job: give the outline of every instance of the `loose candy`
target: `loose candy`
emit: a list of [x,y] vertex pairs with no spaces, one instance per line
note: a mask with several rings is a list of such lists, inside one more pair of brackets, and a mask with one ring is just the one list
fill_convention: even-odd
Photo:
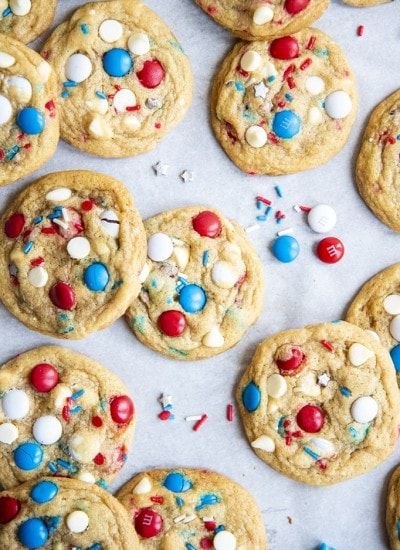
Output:
[[44,445],[50,445],[55,443],[61,438],[62,434],[62,426],[58,418],[52,415],[40,416],[34,423],[32,430],[33,435],[36,440],[40,443]]
[[270,52],[273,58],[283,60],[287,60],[296,58],[299,54],[299,45],[297,41],[294,37],[286,36],[273,40],[270,47]]
[[131,421],[134,415],[134,406],[132,400],[128,396],[124,395],[120,395],[111,399],[110,404],[110,412],[112,420],[115,422],[122,425],[127,424]]
[[30,496],[35,503],[42,504],[52,501],[58,493],[58,488],[56,484],[52,482],[48,481],[41,481],[32,488],[30,492]]
[[96,292],[104,291],[109,281],[109,273],[106,267],[103,263],[99,262],[95,262],[86,268],[84,275],[84,281],[89,290]]
[[59,378],[58,371],[50,364],[43,363],[35,366],[32,370],[30,374],[30,382],[36,391],[41,392],[48,392],[52,390],[58,383]]
[[76,301],[75,292],[67,283],[63,282],[58,282],[53,285],[50,290],[49,295],[51,301],[57,308],[65,310],[71,310],[74,306]]
[[65,68],[65,74],[68,80],[75,82],[80,83],[86,80],[90,75],[92,71],[92,64],[90,60],[86,55],[79,53],[71,55],[66,63]]
[[17,389],[13,389],[6,392],[3,396],[1,403],[2,408],[4,413],[6,417],[12,420],[17,420],[24,418],[29,412],[29,408],[30,406],[28,394],[25,391]]
[[318,233],[322,233],[329,232],[335,226],[337,219],[336,213],[334,209],[330,206],[325,204],[321,204],[314,207],[309,211],[307,220],[309,225],[312,230]]
[[290,263],[296,259],[300,251],[300,246],[297,240],[293,236],[287,235],[280,236],[274,241],[272,249],[274,256],[280,261],[284,263]]
[[256,410],[259,406],[261,401],[261,393],[257,385],[252,381],[244,389],[242,395],[242,401],[244,406],[248,412],[252,412]]
[[341,260],[344,255],[345,249],[343,244],[341,240],[335,237],[326,237],[319,242],[317,246],[317,255],[319,259],[325,263],[336,263]]
[[200,286],[193,284],[184,285],[179,294],[179,302],[182,308],[187,312],[192,313],[196,313],[202,310],[205,305],[207,300],[206,295],[204,291]]
[[157,535],[161,532],[163,525],[163,520],[160,514],[159,514],[150,508],[142,508],[139,512],[134,521],[136,531],[141,537],[146,538],[151,538]]
[[36,549],[41,547],[47,542],[49,534],[48,530],[44,522],[39,518],[30,518],[19,525],[18,530],[18,538],[21,543],[25,546],[30,549]]
[[217,238],[221,234],[222,230],[222,226],[220,218],[214,213],[210,211],[201,211],[198,215],[194,217],[192,221],[193,229],[200,235],[206,237],[213,238]]
[[20,129],[27,134],[34,135],[40,134],[44,130],[45,126],[45,118],[42,112],[37,109],[33,107],[25,107],[17,114],[16,121],[17,124]]
[[151,89],[158,87],[164,79],[165,75],[165,71],[163,67],[159,61],[155,59],[145,61],[141,70],[136,74],[141,84],[145,87]]
[[187,325],[185,316],[179,311],[175,310],[169,310],[162,312],[158,319],[158,326],[161,331],[168,336],[173,337],[180,336],[185,330]]
[[133,63],[129,52],[123,49],[119,48],[115,48],[106,52],[103,57],[103,67],[107,74],[114,77],[122,77],[128,74],[132,67]]
[[41,465],[43,458],[43,452],[41,448],[38,444],[31,442],[27,442],[29,443],[24,443],[18,446],[14,452],[14,460],[17,467],[21,469],[26,471],[30,471],[35,469]]
[[275,114],[273,122],[273,130],[276,135],[281,138],[286,139],[290,139],[299,133],[301,126],[301,119],[297,114],[290,110],[283,110],[285,111],[280,111]]
[[21,506],[20,502],[16,499],[12,497],[8,496],[0,497],[0,525],[3,525],[13,520],[18,514],[20,510]]
[[171,255],[173,251],[173,245],[172,241],[169,236],[163,233],[158,232],[152,235],[148,238],[147,245],[147,254],[150,259],[154,261],[163,261],[168,259]]

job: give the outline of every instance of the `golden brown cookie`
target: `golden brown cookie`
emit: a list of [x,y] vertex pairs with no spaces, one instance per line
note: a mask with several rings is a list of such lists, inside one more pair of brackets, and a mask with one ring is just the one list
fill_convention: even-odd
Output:
[[11,183],[35,171],[51,157],[56,149],[59,137],[59,120],[56,102],[56,78],[49,64],[40,57],[40,55],[23,44],[7,35],[0,34],[0,186]]
[[323,164],[339,152],[346,142],[356,115],[358,100],[354,77],[345,56],[339,46],[324,33],[316,29],[306,29],[292,36],[286,36],[271,41],[239,42],[224,61],[215,79],[212,91],[211,104],[212,125],[217,139],[232,161],[247,173],[276,175],[299,172]]
[[134,405],[126,387],[119,378],[98,363],[81,354],[56,346],[37,348],[17,356],[0,368],[0,485],[6,488],[14,487],[20,483],[48,475],[71,477],[90,483],[96,483],[105,488],[116,476],[124,465],[131,442],[136,421]]
[[204,548],[219,550],[266,550],[267,546],[266,534],[261,514],[252,496],[241,486],[222,475],[208,470],[200,470],[180,468],[172,470],[154,470],[141,473],[129,481],[116,496],[128,512],[138,534],[141,550],[190,550]]
[[0,33],[3,33],[24,43],[29,43],[39,36],[51,25],[55,12],[58,0],[0,0]]
[[17,550],[43,548],[55,550],[70,548],[84,550],[139,550],[139,541],[126,512],[119,502],[111,495],[102,489],[83,482],[59,477],[49,477],[25,483],[16,488],[0,492],[0,540],[2,549]]
[[151,348],[172,358],[190,360],[210,357],[231,348],[239,341],[249,326],[256,322],[263,306],[264,286],[263,268],[256,251],[239,225],[227,219],[218,210],[197,206],[167,211],[145,221],[148,260],[141,277],[143,282],[140,294],[127,311],[127,319],[137,338]]
[[275,38],[299,31],[309,26],[320,17],[329,5],[329,0],[276,0],[269,2],[246,0],[196,0],[197,4],[217,22],[237,36],[245,40],[270,39]]
[[398,467],[393,473],[389,482],[386,507],[386,527],[389,539],[390,547],[391,550],[400,550],[400,483],[400,468]]
[[260,344],[254,357],[238,386],[237,398],[247,437],[256,453],[263,461],[282,474],[301,482],[314,485],[328,485],[343,481],[366,472],[377,466],[391,454],[397,442],[400,416],[400,399],[394,369],[388,353],[373,336],[356,326],[342,320],[285,331],[272,336]]
[[367,7],[376,5],[388,2],[394,0],[341,0],[345,3],[354,7]]
[[145,234],[141,218],[135,207],[129,190],[120,182],[109,176],[88,171],[70,171],[49,174],[39,179],[18,195],[5,212],[1,220],[0,244],[2,252],[0,256],[0,273],[3,281],[0,287],[0,298],[4,304],[14,315],[31,329],[60,338],[78,339],[108,326],[121,316],[140,290],[139,275],[145,260]]
[[398,168],[398,161],[400,153],[400,91],[399,89],[376,107],[371,116],[366,128],[356,166],[356,179],[359,192],[366,204],[381,221],[395,231],[400,231],[400,174]]
[[189,62],[179,43],[160,17],[137,0],[114,0],[86,4],[74,12],[70,20],[57,27],[43,47],[42,54],[54,67],[58,79],[61,120],[61,135],[64,140],[81,150],[104,157],[128,157],[153,149],[166,133],[182,119],[191,103],[193,80]]

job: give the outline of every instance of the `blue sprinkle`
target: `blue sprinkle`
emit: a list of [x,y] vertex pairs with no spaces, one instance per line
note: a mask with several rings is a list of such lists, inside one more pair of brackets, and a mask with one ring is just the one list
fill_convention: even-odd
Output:
[[335,550],[334,548],[330,547],[325,543],[321,543],[321,544],[318,548],[318,550]]
[[103,480],[102,478],[97,481],[97,485],[98,485],[104,489],[107,490],[108,488],[106,483],[104,479]]
[[95,543],[95,544],[87,548],[87,550],[101,550],[101,548],[102,548],[100,543]]
[[65,81],[63,84],[63,86],[67,88],[71,87],[75,87],[77,86],[77,82],[75,81]]
[[182,507],[184,504],[184,502],[182,498],[180,497],[176,497],[176,502],[179,507]]
[[271,75],[272,76],[268,77],[267,81],[269,82],[273,82],[276,78],[275,76]]
[[2,13],[2,17],[6,17],[7,16],[11,13],[11,9],[9,7],[5,9]]
[[171,414],[168,418],[168,420],[174,420],[175,419],[175,415]]
[[62,467],[74,473],[78,471],[78,468],[74,465],[73,465],[68,462],[61,459],[57,459],[57,464]]
[[349,397],[351,395],[351,391],[347,388],[345,387],[341,387],[340,390],[341,394],[347,397]]
[[282,190],[281,190],[280,186],[275,186],[275,190],[278,196],[278,197],[282,198],[283,196]]
[[309,448],[307,447],[303,447],[303,450],[310,456],[316,460],[317,460],[321,457],[320,456]]
[[214,494],[205,494],[200,497],[200,504],[194,508],[196,509],[194,510],[198,511],[202,509],[206,506],[208,506],[216,504],[220,502],[220,498],[218,495]]
[[81,24],[80,26],[82,33],[86,35],[89,34],[89,29],[87,25],[87,24],[82,23],[84,24]]
[[82,411],[83,410],[81,406],[77,406],[71,409],[69,409],[69,412],[72,413],[77,413]]
[[357,433],[356,429],[352,426],[350,427],[349,428],[349,432],[352,437],[355,438],[357,437]]
[[56,465],[52,462],[49,462],[48,465],[49,468],[52,473],[57,473],[58,470]]
[[257,203],[257,209],[261,210],[264,207],[264,203],[262,201],[258,200]]
[[259,217],[258,215],[256,219],[260,221],[266,221],[267,217],[264,215],[260,215]]
[[173,405],[170,404],[165,406],[164,405],[163,410],[169,411],[172,410],[173,406]]
[[43,219],[43,217],[41,216],[36,217],[33,221],[33,224],[36,225],[40,223]]
[[341,322],[341,321],[342,320],[339,319],[331,321],[332,324],[337,324]]
[[193,547],[190,543],[186,543],[186,546],[187,550],[196,550],[194,546]]
[[278,432],[282,429],[284,421],[285,421],[285,417],[283,416],[281,416],[278,422],[277,430]]
[[398,134],[396,139],[400,141],[400,133],[399,136]]
[[265,214],[265,215],[267,219],[270,214],[272,210],[272,207],[271,206],[267,206],[267,207],[264,214]]
[[71,397],[72,400],[76,400],[77,399],[83,395],[84,395],[85,391],[85,390],[82,389],[74,393]]
[[173,353],[174,353],[180,356],[186,356],[189,354],[186,351],[177,349],[178,348],[169,347],[168,349]]
[[236,81],[235,83],[235,87],[237,91],[242,92],[244,92],[245,88],[244,88],[243,84],[239,83],[241,82]]
[[64,90],[61,95],[62,98],[66,98],[69,97],[70,94],[68,90]]
[[203,266],[206,266],[208,262],[209,255],[209,251],[208,250],[203,253],[203,257],[202,262]]
[[216,534],[221,531],[224,531],[225,529],[224,525],[220,525],[215,529],[214,530],[214,534]]
[[184,54],[184,51],[182,47],[178,42],[170,40],[168,40],[168,42],[171,46],[179,51]]
[[20,149],[20,147],[16,145],[12,147],[12,151],[16,154]]
[[180,277],[178,277],[178,281],[184,286],[188,284],[186,280],[184,278]]
[[153,288],[157,288],[157,281],[153,279],[151,279],[151,285]]
[[61,206],[57,206],[53,207],[53,210],[56,211],[61,211],[62,213],[63,207]]
[[293,96],[291,94],[287,93],[286,92],[285,97],[288,101],[292,101],[293,100]]
[[29,241],[24,245],[23,250],[23,251],[26,255],[31,250],[34,245],[33,241]]
[[176,287],[176,292],[177,290],[178,294],[185,285],[181,284],[178,284]]
[[96,91],[96,95],[102,99],[107,99],[106,93],[105,95],[104,93],[100,91]]
[[397,526],[398,539],[400,540],[400,520],[398,520],[396,524]]
[[277,218],[276,222],[277,224],[281,224],[283,220],[283,218],[281,217],[279,218]]
[[61,516],[57,516],[51,517],[47,516],[44,518],[44,522],[48,530],[49,534],[50,534],[56,530],[59,525],[61,520]]
[[53,219],[60,218],[62,216],[62,212],[60,211],[55,211],[53,212],[47,216],[47,219],[51,220]]

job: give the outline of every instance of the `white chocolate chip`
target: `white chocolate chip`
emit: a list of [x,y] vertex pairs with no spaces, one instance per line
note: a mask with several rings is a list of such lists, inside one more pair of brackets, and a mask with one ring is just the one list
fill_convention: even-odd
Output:
[[189,250],[187,247],[183,246],[174,246],[173,253],[173,258],[174,258],[179,269],[181,270],[185,269],[189,259]]
[[11,103],[8,98],[2,95],[0,95],[0,126],[7,123],[10,119],[12,115],[12,107]]
[[389,331],[391,335],[395,340],[400,341],[400,315],[396,315],[392,320],[390,323],[389,327]]
[[112,43],[117,41],[122,36],[123,32],[123,27],[121,23],[115,20],[110,19],[102,22],[99,28],[99,35],[102,39],[104,41],[108,43]]
[[128,43],[128,49],[135,55],[144,55],[149,52],[150,48],[150,44],[148,36],[144,33],[138,33],[130,36]]
[[335,449],[333,445],[330,441],[323,438],[316,438],[318,437],[310,439],[309,443],[320,451],[331,454],[335,452]]
[[371,421],[377,416],[378,412],[378,405],[376,401],[370,396],[364,396],[359,398],[354,401],[351,407],[351,415],[356,422],[362,423],[366,423]]
[[311,76],[306,79],[305,86],[307,91],[312,95],[318,95],[324,91],[325,85],[323,79],[318,76]]
[[378,334],[374,331],[369,329],[366,329],[365,332],[371,335],[376,341],[380,342],[380,338]]
[[28,103],[32,96],[32,86],[29,80],[21,76],[16,75],[4,79],[3,89],[7,94],[12,96],[19,102],[24,103]]
[[232,264],[225,261],[217,261],[214,265],[211,271],[211,277],[214,283],[219,287],[224,289],[228,289],[233,288],[237,281],[238,277],[233,268]]
[[87,528],[89,524],[89,519],[88,515],[84,512],[79,510],[75,510],[75,511],[69,514],[66,519],[66,523],[69,530],[73,533],[80,533],[84,532]]
[[128,115],[130,116],[125,116],[122,123],[125,129],[131,132],[135,132],[140,128],[141,124],[138,118],[134,115]]
[[299,381],[299,386],[294,388],[293,391],[295,393],[302,393],[307,396],[316,397],[320,395],[321,391],[320,387],[317,383],[315,374],[313,372],[309,372],[303,376]]
[[105,138],[109,139],[113,137],[113,132],[106,121],[99,117],[95,116],[90,123],[88,127],[88,131],[91,136],[95,138]]
[[15,64],[16,59],[11,55],[5,52],[1,52],[0,50],[0,68],[7,68]]
[[287,389],[287,383],[284,377],[279,374],[273,374],[268,377],[267,382],[267,391],[268,395],[274,398],[280,398],[286,393]]
[[28,278],[29,283],[36,288],[41,288],[45,286],[48,280],[48,274],[46,270],[41,266],[37,266],[30,269],[27,276]]
[[20,16],[24,16],[28,14],[31,10],[31,0],[9,0],[9,4],[10,8],[14,15]]
[[107,112],[109,107],[107,99],[96,96],[91,100],[89,100],[85,101],[85,104],[90,111],[98,114],[105,115]]
[[318,107],[312,106],[309,110],[307,119],[310,124],[316,125],[321,123],[323,119],[322,113]]
[[84,237],[75,237],[70,240],[67,245],[67,251],[71,258],[76,259],[82,259],[86,257],[90,252],[90,243],[88,239]]
[[89,472],[85,471],[79,471],[78,476],[77,474],[77,479],[84,482],[93,484],[96,480],[94,476]]
[[246,140],[249,145],[254,148],[260,148],[264,146],[267,142],[267,134],[261,126],[253,125],[246,130],[245,137]]
[[139,275],[139,282],[142,283],[146,280],[150,272],[150,267],[148,263],[146,262],[144,265],[142,270]]
[[251,442],[251,446],[254,448],[266,451],[267,452],[273,452],[275,449],[275,444],[273,440],[269,437],[265,435],[262,435],[255,440]]
[[349,349],[348,356],[349,360],[352,364],[352,365],[357,367],[362,365],[364,363],[370,358],[374,356],[374,353],[365,346],[361,344],[357,343],[353,343]]
[[12,444],[15,440],[17,440],[19,433],[18,429],[14,424],[10,423],[2,423],[4,424],[0,424],[0,443],[3,443],[8,445]]
[[223,336],[220,331],[219,327],[216,325],[211,328],[211,330],[203,337],[202,342],[204,346],[211,348],[217,348],[223,346],[224,342],[225,341]]
[[277,74],[277,70],[274,64],[270,61],[267,61],[263,66],[261,70],[261,72],[264,78],[266,78],[272,76],[276,76]]
[[215,550],[236,550],[236,539],[234,535],[230,532],[226,530],[218,532],[215,536],[213,540],[213,545]]
[[119,223],[119,219],[115,211],[109,209],[102,212],[100,216],[102,226],[105,232],[112,237],[117,238],[119,234],[119,229],[120,225]]
[[134,494],[145,494],[149,493],[152,489],[152,484],[149,478],[150,477],[144,476],[134,488],[133,491]]
[[126,107],[131,107],[136,105],[136,95],[130,90],[125,88],[116,92],[113,101],[114,108],[118,111],[126,111]]
[[242,57],[240,61],[240,65],[243,70],[249,72],[255,71],[256,70],[260,67],[261,63],[261,57],[259,53],[258,55],[258,52],[252,50],[248,50]]
[[68,443],[68,447],[71,455],[74,459],[84,463],[90,463],[100,451],[101,442],[97,434],[88,431],[81,429],[83,430],[77,430],[71,437]]
[[52,71],[52,69],[49,63],[44,60],[42,61],[41,61],[37,68],[37,70],[39,74],[43,81],[43,82],[47,82],[50,75]]
[[19,420],[25,417],[29,412],[29,408],[30,406],[28,394],[25,391],[17,389],[11,389],[4,394],[1,403],[3,411],[6,417],[12,420]]
[[158,232],[152,235],[148,238],[147,245],[147,254],[150,259],[154,261],[164,261],[168,259],[171,255],[173,251],[173,244],[169,236],[164,233]]
[[263,25],[271,21],[272,21],[274,14],[273,9],[269,6],[264,5],[256,8],[253,15],[253,20],[254,24],[259,25]]
[[65,74],[67,79],[75,82],[80,83],[87,79],[90,75],[92,71],[92,64],[89,58],[85,54],[77,53],[70,56],[65,65]]
[[54,407],[57,409],[62,409],[66,404],[66,399],[70,397],[71,397],[72,393],[71,389],[67,386],[63,384],[57,384],[57,385],[51,392],[51,394],[54,400]]
[[389,295],[384,299],[383,304],[384,310],[388,313],[392,315],[396,315],[400,314],[400,295],[396,294],[392,294],[390,295]]
[[56,188],[46,194],[46,200],[48,200],[52,202],[61,202],[67,200],[71,197],[72,193],[71,189],[67,188]]

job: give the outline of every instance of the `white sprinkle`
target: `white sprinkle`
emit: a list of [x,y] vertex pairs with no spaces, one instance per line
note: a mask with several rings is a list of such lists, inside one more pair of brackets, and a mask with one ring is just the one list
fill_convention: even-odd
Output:
[[159,398],[159,402],[163,405],[161,406],[165,407],[173,404],[172,397],[171,395],[162,394],[163,395]]
[[197,518],[196,514],[191,514],[191,515],[186,517],[183,521],[184,524],[185,522],[185,524],[190,522]]
[[185,183],[192,182],[194,179],[194,174],[193,172],[188,170],[184,170],[180,175],[180,176]]
[[245,229],[245,230],[247,233],[251,233],[252,232],[260,229],[260,226],[258,224],[254,224],[256,225],[253,225]]
[[186,274],[179,272],[178,271],[178,276],[185,279],[188,279],[188,276]]
[[67,208],[62,208],[62,215],[65,222],[69,222],[70,220],[70,218],[69,213]]
[[56,224],[63,228],[67,230],[69,226],[68,224],[57,218],[54,218],[52,221]]
[[297,213],[300,213],[302,211],[299,205],[294,205],[293,208]]
[[293,232],[293,228],[291,227],[284,229],[278,232],[277,231],[277,236],[280,236],[292,233]]
[[186,514],[184,514],[183,515],[176,517],[174,520],[173,519],[174,523],[178,523],[182,521],[186,518]]
[[193,416],[189,416],[185,417],[185,420],[188,421],[196,421],[201,419],[202,417],[202,415],[191,415]]
[[153,168],[157,176],[163,175],[161,176],[167,176],[168,171],[170,167],[170,165],[161,163],[161,161],[160,160],[157,164],[153,165]]
[[204,522],[212,522],[214,521],[214,517],[203,517],[202,520]]
[[330,376],[326,373],[324,373],[318,376],[318,384],[324,387],[326,387],[330,381],[331,380]]

